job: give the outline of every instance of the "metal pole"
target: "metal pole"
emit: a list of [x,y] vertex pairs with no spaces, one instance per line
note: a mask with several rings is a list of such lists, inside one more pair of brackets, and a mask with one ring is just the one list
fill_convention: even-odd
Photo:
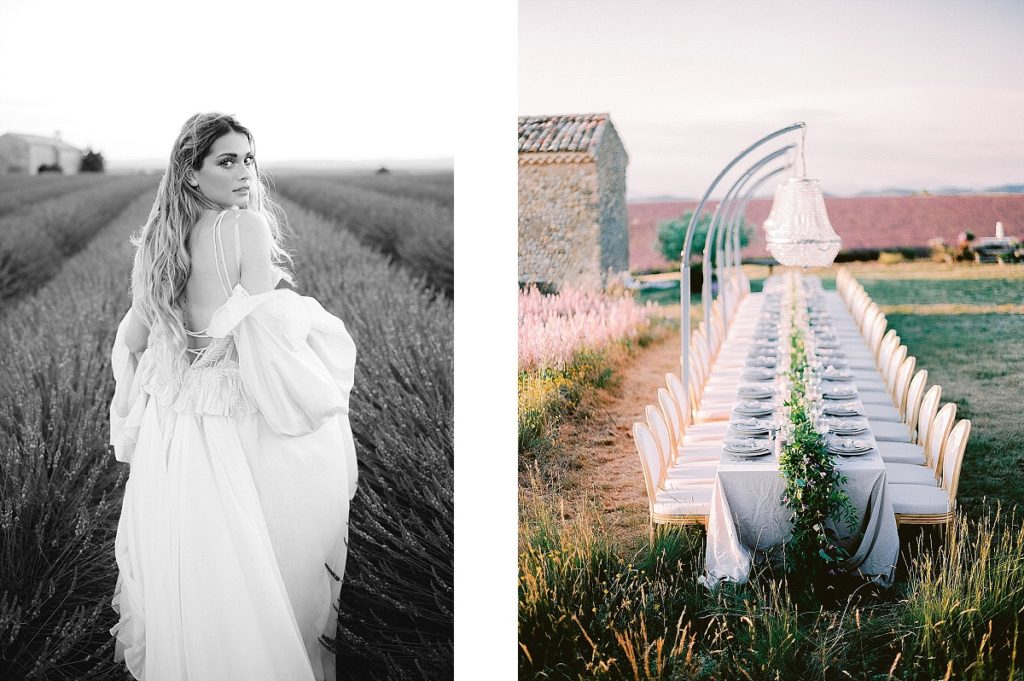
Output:
[[[689,368],[690,364],[689,345],[691,331],[690,316],[690,255],[695,225],[699,218],[705,204],[721,180],[742,158],[761,145],[781,135],[806,127],[805,122],[798,122],[768,134],[743,150],[724,167],[709,186],[691,217],[687,230],[681,255],[680,275],[681,319],[680,329],[681,337],[681,370],[685,396],[689,400]],[[688,408],[692,410],[695,405],[689,404]]]
[[726,255],[726,261],[730,262],[731,273],[729,277],[734,278],[742,275],[742,268],[741,247],[739,233],[747,207],[755,192],[766,182],[780,173],[790,169],[794,165],[792,161],[773,170],[756,181],[737,204],[739,207],[734,211],[726,225],[726,231],[732,244],[732,253]]
[[[763,157],[747,169],[732,185],[721,202],[717,206],[706,235],[703,253],[702,270],[705,284],[702,288],[701,297],[703,305],[703,313],[709,341],[709,356],[711,348],[713,337],[713,328],[710,322],[710,313],[713,296],[708,295],[710,275],[712,271],[711,258],[712,249],[716,246],[716,238],[721,235],[723,231],[717,229],[719,225],[719,215],[723,213],[724,206],[726,211],[732,210],[734,197],[751,177],[766,164],[795,148],[797,144],[789,144]],[[722,300],[723,308],[727,301],[726,293],[723,284],[723,263],[720,252],[716,249],[718,268],[718,298]]]

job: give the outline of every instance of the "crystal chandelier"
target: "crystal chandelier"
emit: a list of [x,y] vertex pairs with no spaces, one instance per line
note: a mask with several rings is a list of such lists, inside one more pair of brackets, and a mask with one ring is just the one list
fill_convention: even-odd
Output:
[[772,248],[771,240],[775,231],[776,219],[779,209],[783,202],[786,185],[780,184],[776,186],[771,208],[768,216],[762,225],[769,243],[768,248],[770,252]]
[[832,264],[841,247],[841,240],[830,224],[818,180],[801,177],[790,178],[786,184],[777,187],[770,214],[764,224],[768,251],[781,264],[789,266],[816,267],[826,267]]

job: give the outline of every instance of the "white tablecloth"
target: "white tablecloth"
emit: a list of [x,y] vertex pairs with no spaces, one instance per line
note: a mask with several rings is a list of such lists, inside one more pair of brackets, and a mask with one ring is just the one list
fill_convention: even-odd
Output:
[[[742,460],[723,451],[715,478],[707,530],[706,579],[711,586],[724,579],[739,583],[746,581],[755,557],[770,555],[784,545],[790,537],[792,511],[781,503],[785,482],[779,470],[777,452],[762,458]],[[833,524],[842,545],[852,555],[843,566],[849,571],[856,571],[883,586],[891,586],[899,550],[899,540],[891,499],[887,492],[885,466],[870,430],[856,438],[868,440],[872,448],[870,452],[856,457],[836,457],[838,470],[849,479],[843,486],[858,514],[859,527],[851,534],[844,523]],[[838,328],[850,315],[837,293],[825,292],[826,301]],[[730,429],[729,437],[741,436]]]

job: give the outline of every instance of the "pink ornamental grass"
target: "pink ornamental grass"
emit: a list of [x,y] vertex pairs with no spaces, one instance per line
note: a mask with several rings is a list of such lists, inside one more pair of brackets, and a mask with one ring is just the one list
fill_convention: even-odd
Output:
[[547,368],[562,369],[582,350],[597,350],[612,342],[628,337],[634,337],[649,324],[657,308],[651,301],[642,307],[629,298],[614,298],[603,294],[583,291],[566,287],[557,295],[543,295],[532,285],[521,291],[519,297],[519,367],[520,371]]

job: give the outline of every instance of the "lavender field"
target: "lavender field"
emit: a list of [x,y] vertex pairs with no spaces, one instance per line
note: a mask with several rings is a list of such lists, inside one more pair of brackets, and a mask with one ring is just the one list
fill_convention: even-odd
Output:
[[[110,604],[116,576],[113,542],[128,467],[115,461],[109,445],[108,407],[114,389],[109,357],[117,323],[130,305],[128,285],[132,251],[127,236],[144,222],[154,197],[156,178],[124,178],[52,196],[25,181],[6,191],[0,181],[0,202],[18,194],[33,197],[0,219],[0,368],[0,679],[124,679],[127,673],[113,661],[113,640],[108,633],[117,618]],[[368,245],[342,221],[301,204],[281,198],[295,235],[291,242],[299,293],[313,296],[344,321],[359,350],[350,416],[360,464],[360,486],[352,505],[349,559],[339,609],[338,668],[350,678],[383,679],[445,678],[453,673],[453,303],[378,244]],[[429,196],[444,190],[444,182],[407,176],[396,188],[409,187],[409,196],[360,188],[362,205],[389,216],[395,204],[448,216]],[[29,285],[3,285],[5,270],[16,283],[29,262],[43,264]],[[388,217],[389,235],[421,227]],[[60,257],[28,260],[24,253],[58,253]],[[444,256],[436,243],[426,244],[431,258]],[[407,244],[402,252],[415,259],[415,248]]]

